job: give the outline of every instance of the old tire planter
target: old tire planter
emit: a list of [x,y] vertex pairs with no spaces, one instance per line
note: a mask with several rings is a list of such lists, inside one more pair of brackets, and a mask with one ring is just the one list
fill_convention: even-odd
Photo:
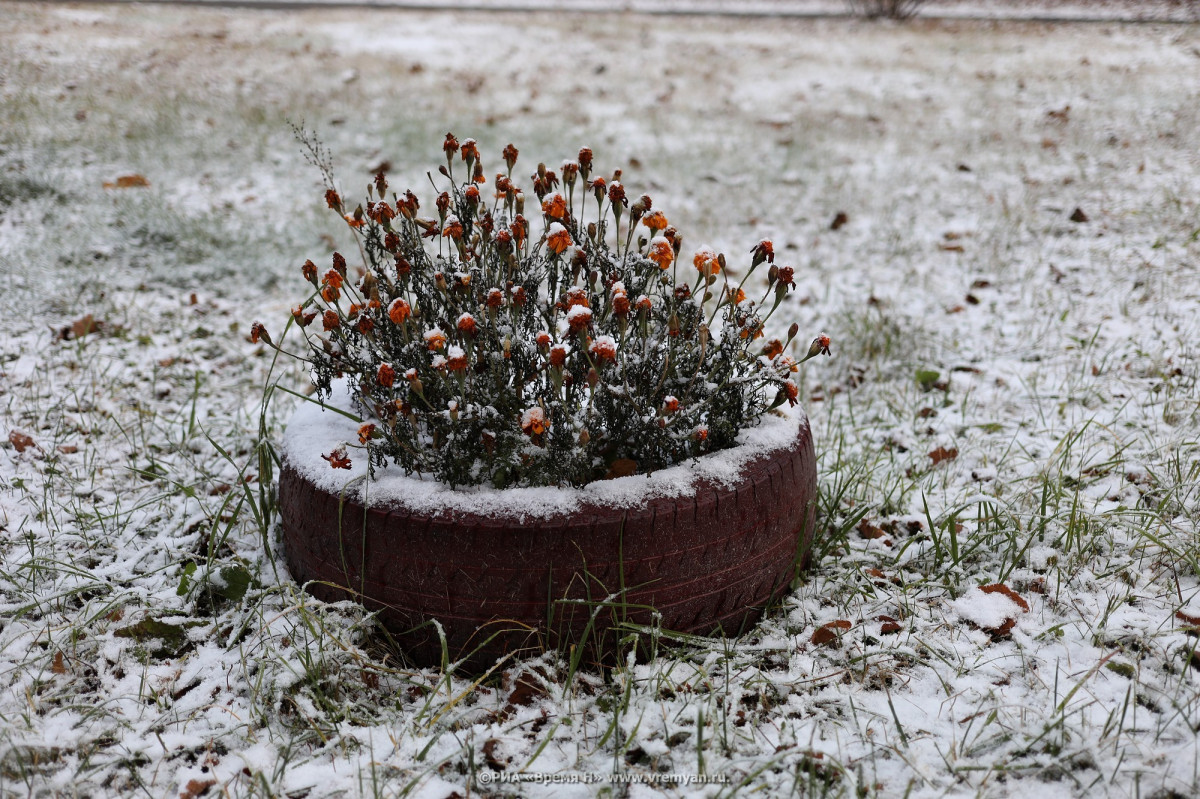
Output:
[[627,508],[583,504],[574,512],[527,520],[450,511],[414,512],[398,504],[368,508],[338,492],[320,488],[285,457],[278,493],[288,569],[310,594],[327,601],[354,599],[373,609],[413,663],[432,666],[465,657],[469,667],[486,668],[502,655],[584,645],[588,661],[608,659],[617,649],[622,621],[692,634],[740,634],[758,621],[764,608],[783,595],[800,569],[807,567],[815,526],[816,472],[812,438],[807,419],[801,418],[794,441],[746,462],[735,481],[698,483],[692,495],[655,499]]

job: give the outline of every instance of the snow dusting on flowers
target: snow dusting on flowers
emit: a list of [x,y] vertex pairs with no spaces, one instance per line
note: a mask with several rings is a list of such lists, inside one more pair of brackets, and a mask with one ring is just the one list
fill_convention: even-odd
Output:
[[[747,273],[733,284],[723,255],[704,245],[680,262],[683,238],[647,194],[630,202],[617,169],[609,180],[593,173],[592,150],[584,148],[557,173],[540,163],[529,179],[541,218],[527,218],[524,193],[514,172],[519,151],[509,144],[490,193],[477,147],[447,134],[440,173],[448,183],[427,214],[414,192],[392,193],[382,170],[367,188],[365,202],[348,215],[333,182],[326,151],[310,146],[311,158],[321,169],[334,212],[345,217],[366,261],[356,275],[339,252],[322,276],[309,260],[300,271],[313,290],[291,315],[306,332],[312,376],[319,397],[329,397],[335,379],[346,375],[357,408],[375,428],[329,462],[340,469],[354,457],[366,457],[373,470],[392,462],[410,474],[428,474],[452,486],[490,483],[495,486],[582,485],[603,477],[617,460],[630,461],[644,474],[735,445],[739,431],[755,425],[764,411],[796,400],[795,360],[786,354],[799,330],[793,324],[785,341],[760,342],[764,325],[794,285],[791,267],[776,267],[773,244],[764,239],[753,246]],[[821,336],[799,360],[828,352],[828,339]],[[763,263],[770,264],[765,287],[746,280]],[[320,330],[308,324],[320,314]]]

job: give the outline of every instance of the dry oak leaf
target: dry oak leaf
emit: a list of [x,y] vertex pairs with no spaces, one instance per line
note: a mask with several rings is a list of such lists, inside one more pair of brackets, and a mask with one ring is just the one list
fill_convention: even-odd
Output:
[[928,453],[928,455],[933,461],[933,465],[935,466],[944,461],[956,459],[958,452],[957,448],[945,448],[939,447]]
[[103,189],[119,189],[139,187],[147,187],[150,185],[148,180],[141,174],[132,174],[118,177],[115,182],[103,182]]
[[849,620],[835,620],[835,621],[827,623],[818,628],[813,634],[811,638],[811,642],[816,645],[831,646],[837,644],[839,631],[851,630],[852,624]]
[[34,440],[29,436],[14,430],[10,432],[8,439],[18,453],[22,453],[29,448],[35,446]]

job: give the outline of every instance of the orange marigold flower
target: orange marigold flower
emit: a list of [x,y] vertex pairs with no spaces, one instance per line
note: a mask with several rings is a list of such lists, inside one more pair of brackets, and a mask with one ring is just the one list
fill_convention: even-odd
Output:
[[512,300],[514,304],[519,307],[523,306],[527,301],[527,293],[523,286],[516,286],[511,289]]
[[779,268],[777,277],[779,284],[795,288],[794,273],[794,268],[789,266]]
[[366,444],[373,436],[377,428],[376,424],[368,423],[360,426],[358,430],[358,435],[360,444]]
[[330,463],[331,468],[351,469],[351,460],[346,456],[346,452],[344,448],[338,448],[327,454],[322,454],[322,458],[326,460]]
[[265,326],[259,322],[252,323],[250,334],[250,342],[257,344],[261,340],[265,340],[269,345],[271,342],[270,337],[266,330]]
[[513,220],[510,226],[511,233],[519,250],[524,246],[524,242],[528,234],[528,229],[527,222],[523,216],[518,214]]
[[665,237],[657,236],[651,241],[648,255],[649,259],[658,265],[661,270],[669,269],[674,260],[674,252],[670,242]]
[[556,222],[551,224],[546,239],[548,249],[557,255],[561,254],[573,244],[570,234],[562,225]]
[[317,279],[317,267],[311,260],[307,260],[302,267],[302,276],[308,281],[315,284]]
[[550,425],[542,408],[535,406],[524,411],[521,420],[521,429],[528,435],[532,437],[542,435],[549,429]]
[[397,254],[395,261],[396,270],[398,278],[402,278],[411,273],[411,264],[403,255]]
[[465,371],[467,367],[467,357],[465,351],[460,347],[456,345],[448,347],[446,365],[450,371]]
[[464,227],[461,221],[455,216],[450,216],[444,224],[442,233],[443,237],[450,237],[456,240],[462,239],[464,232]]
[[444,332],[439,328],[434,328],[424,333],[424,339],[430,352],[442,349],[447,342],[447,338]]
[[587,329],[592,321],[592,311],[586,306],[581,305],[570,308],[567,313],[567,320],[571,332],[576,333]]
[[559,343],[550,348],[549,361],[551,366],[560,368],[565,364],[569,351],[569,346]]
[[320,296],[328,303],[332,304],[337,302],[340,296],[340,292],[339,289],[332,285],[325,285],[321,290]]
[[773,338],[768,341],[763,350],[763,355],[772,360],[783,352],[783,344],[778,338]]
[[542,211],[548,218],[560,220],[565,218],[567,214],[567,205],[566,200],[561,192],[556,191],[548,196],[542,203]]
[[328,189],[325,194],[325,199],[329,208],[335,210],[339,210],[342,204],[338,192],[333,189]]
[[664,398],[663,408],[664,414],[673,414],[677,412],[680,406],[679,400],[674,395],[669,395]]
[[625,191],[621,183],[614,179],[608,188],[608,195],[610,202],[614,206],[627,206],[628,202]]
[[783,385],[783,389],[784,391],[790,406],[796,405],[799,392],[798,386],[792,380],[786,380]]
[[627,316],[630,310],[630,302],[627,295],[623,290],[619,292],[614,292],[612,302],[612,309],[614,314],[619,317],[623,317]]
[[443,146],[443,148],[448,157],[449,157],[458,151],[459,147],[458,139],[451,133],[447,133]]
[[477,323],[474,317],[469,313],[463,313],[457,320],[456,325],[457,329],[465,335],[472,336],[477,332]]
[[348,214],[344,216],[347,223],[351,228],[361,228],[365,224],[365,220],[360,214],[358,215]]
[[617,346],[616,342],[611,336],[603,335],[594,339],[589,347],[589,351],[595,359],[601,362],[607,361],[612,362],[616,362]]
[[660,231],[666,228],[669,224],[666,216],[659,210],[653,210],[642,217],[642,224],[654,231]]
[[798,365],[792,357],[787,355],[780,356],[779,366],[792,372],[798,371]]
[[391,387],[395,381],[395,372],[393,367],[387,363],[383,363],[378,367],[377,374],[377,382],[384,387]]
[[465,162],[470,159],[479,160],[479,154],[476,140],[469,138],[462,141],[460,155]]
[[356,329],[362,333],[370,333],[374,327],[374,320],[369,316],[365,315],[358,319],[356,325]]
[[703,442],[707,440],[709,433],[708,428],[704,426],[699,426],[693,433],[693,438],[699,442]]
[[538,331],[535,338],[537,344],[541,349],[549,346],[552,340],[548,332],[544,331]]
[[339,327],[340,325],[340,320],[338,314],[332,310],[326,310],[323,315],[323,326],[325,331],[330,331]]
[[652,300],[647,295],[640,295],[634,304],[639,312],[648,312],[652,310],[653,304]]
[[720,264],[718,255],[711,247],[705,246],[697,250],[693,258],[693,264],[700,274],[706,276],[715,275],[720,272]]
[[514,166],[517,160],[519,153],[518,149],[511,143],[509,143],[503,148],[502,155],[508,169],[511,170]]
[[334,288],[341,288],[344,283],[343,275],[334,269],[330,269],[324,276],[324,282],[328,285]]
[[738,305],[746,299],[744,291],[740,288],[735,289],[731,288],[727,288],[727,296],[730,302],[735,305]]
[[572,287],[566,291],[566,308],[569,309],[577,306],[590,307],[589,297],[586,289],[579,287]]
[[486,305],[491,308],[496,308],[503,305],[504,297],[503,292],[498,288],[493,288],[488,291],[486,299]]
[[768,239],[762,239],[751,251],[753,255],[752,266],[757,266],[765,261],[774,262],[774,256],[773,243]]
[[830,348],[831,341],[829,336],[822,334],[815,338],[810,347],[808,357],[813,357],[818,354],[831,355]]
[[480,200],[480,192],[476,185],[470,185],[464,192],[465,197],[472,205],[477,204]]
[[407,301],[402,298],[397,298],[388,306],[388,316],[391,321],[396,324],[402,324],[411,314],[411,308]]

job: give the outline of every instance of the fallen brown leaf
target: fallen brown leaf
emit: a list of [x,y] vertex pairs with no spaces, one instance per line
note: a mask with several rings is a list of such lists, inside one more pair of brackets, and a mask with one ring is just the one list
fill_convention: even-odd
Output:
[[194,799],[205,794],[212,786],[216,784],[216,780],[190,780],[186,785],[184,790],[180,795],[180,799]]
[[998,593],[1002,594],[1010,599],[1020,607],[1023,611],[1028,612],[1030,607],[1027,601],[1009,587],[1003,584],[998,583],[983,586],[979,589],[986,594]]
[[14,430],[9,433],[9,440],[18,453],[22,453],[29,448],[35,446],[34,440],[29,436]]
[[148,180],[142,175],[138,174],[131,174],[118,177],[115,182],[103,182],[103,188],[108,189],[119,189],[139,187],[147,187],[150,185]]
[[948,449],[940,446],[927,454],[933,461],[934,467],[944,461],[956,459],[958,452],[956,448]]
[[813,634],[811,641],[813,644],[827,646],[836,644],[838,640],[838,631],[842,631],[849,630],[852,626],[851,622],[844,620],[835,620],[835,621],[827,623],[818,628]]
[[51,671],[56,674],[65,674],[67,670],[64,663],[64,657],[61,650],[55,653],[52,664]]

